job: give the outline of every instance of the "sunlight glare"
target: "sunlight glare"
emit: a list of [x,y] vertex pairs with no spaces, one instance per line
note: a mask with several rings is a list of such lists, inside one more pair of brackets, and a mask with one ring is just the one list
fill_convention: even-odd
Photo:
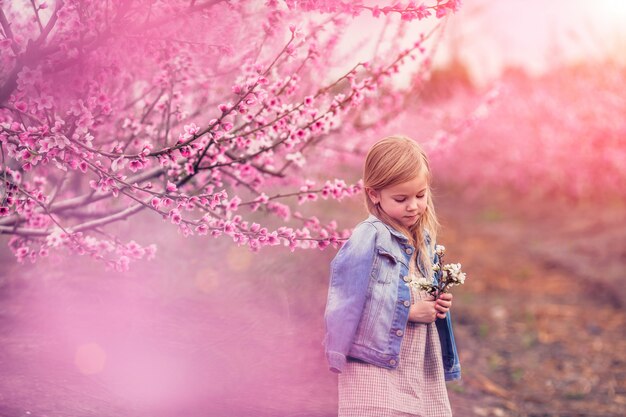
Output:
[[76,350],[74,363],[80,372],[86,375],[91,375],[100,373],[104,368],[106,361],[106,353],[102,347],[96,343],[88,343],[79,346]]

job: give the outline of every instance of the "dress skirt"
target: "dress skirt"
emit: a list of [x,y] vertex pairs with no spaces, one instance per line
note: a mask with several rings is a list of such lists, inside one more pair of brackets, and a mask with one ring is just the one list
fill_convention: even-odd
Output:
[[452,417],[445,381],[440,344],[435,323],[418,323],[408,322],[401,346],[398,367],[394,369],[388,369],[349,358],[345,368],[338,377],[339,408],[337,417],[407,417],[411,416],[428,417]]

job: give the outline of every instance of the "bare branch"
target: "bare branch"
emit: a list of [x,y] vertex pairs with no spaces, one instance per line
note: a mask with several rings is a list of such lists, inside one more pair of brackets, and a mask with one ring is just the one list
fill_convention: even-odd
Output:
[[[51,213],[59,213],[65,210],[85,206],[110,197],[114,194],[111,192],[90,192],[81,196],[70,198],[55,204],[51,204],[48,210]],[[164,173],[164,168],[159,166],[132,177],[126,181],[130,183],[142,182],[159,176]],[[15,224],[20,221],[21,216],[14,215],[0,220],[0,225]]]
[[102,218],[80,224],[71,228],[71,232],[77,232],[96,228],[107,224],[126,219],[142,210],[146,207],[144,204],[136,204],[118,212]]
[[30,0],[31,5],[35,14],[36,20],[40,30],[40,33],[43,33],[44,29],[39,15],[39,11],[36,5],[34,0]]
[[4,31],[7,38],[11,40],[11,47],[15,54],[19,56],[19,48],[17,44],[15,43],[13,34],[9,23],[3,10],[0,7],[0,24],[2,27]]
[[[73,233],[89,230],[114,222],[126,219],[146,207],[142,204],[137,204],[103,218],[87,222],[65,229],[69,236]],[[49,229],[44,230],[42,229],[16,228],[12,226],[0,226],[0,234],[9,234],[33,237],[44,237],[50,234],[51,230]]]

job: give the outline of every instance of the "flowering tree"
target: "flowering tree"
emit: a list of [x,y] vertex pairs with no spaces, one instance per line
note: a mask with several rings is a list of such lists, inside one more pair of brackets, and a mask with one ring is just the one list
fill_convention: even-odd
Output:
[[[369,20],[382,16],[399,29],[382,34],[378,46],[392,36],[397,40],[406,39],[406,25],[428,17],[441,18],[458,9],[459,1],[434,1],[431,5],[401,4],[379,6],[330,0],[253,2],[160,0],[59,0],[55,2],[25,1],[0,2],[0,233],[11,235],[9,246],[19,261],[46,256],[51,249],[89,255],[119,270],[127,269],[131,259],[149,258],[155,254],[155,245],[142,247],[134,241],[124,242],[106,227],[146,210],[175,225],[183,235],[230,236],[236,243],[257,250],[264,245],[284,245],[292,248],[323,248],[346,236],[333,221],[326,225],[291,210],[285,199],[296,197],[300,203],[321,198],[339,199],[360,192],[361,185],[330,178],[321,186],[303,176],[302,168],[320,142],[353,130],[383,126],[398,109],[407,90],[400,90],[391,81],[402,65],[410,63],[414,81],[420,79],[430,68],[429,40],[437,30],[422,34],[407,47],[378,48],[372,60],[348,63],[338,57],[352,17],[367,13]],[[274,230],[248,219],[254,210],[277,216],[283,225]],[[334,77],[338,66],[347,69]],[[383,98],[389,105],[380,110]]]

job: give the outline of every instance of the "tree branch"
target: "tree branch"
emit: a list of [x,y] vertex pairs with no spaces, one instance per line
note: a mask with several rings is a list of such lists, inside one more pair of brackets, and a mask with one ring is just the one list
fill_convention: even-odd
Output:
[[17,44],[16,44],[14,40],[14,36],[10,27],[10,23],[9,23],[3,10],[0,7],[0,24],[2,27],[4,31],[7,38],[7,39],[11,40],[11,47],[14,52],[16,56],[19,55],[19,49]]

